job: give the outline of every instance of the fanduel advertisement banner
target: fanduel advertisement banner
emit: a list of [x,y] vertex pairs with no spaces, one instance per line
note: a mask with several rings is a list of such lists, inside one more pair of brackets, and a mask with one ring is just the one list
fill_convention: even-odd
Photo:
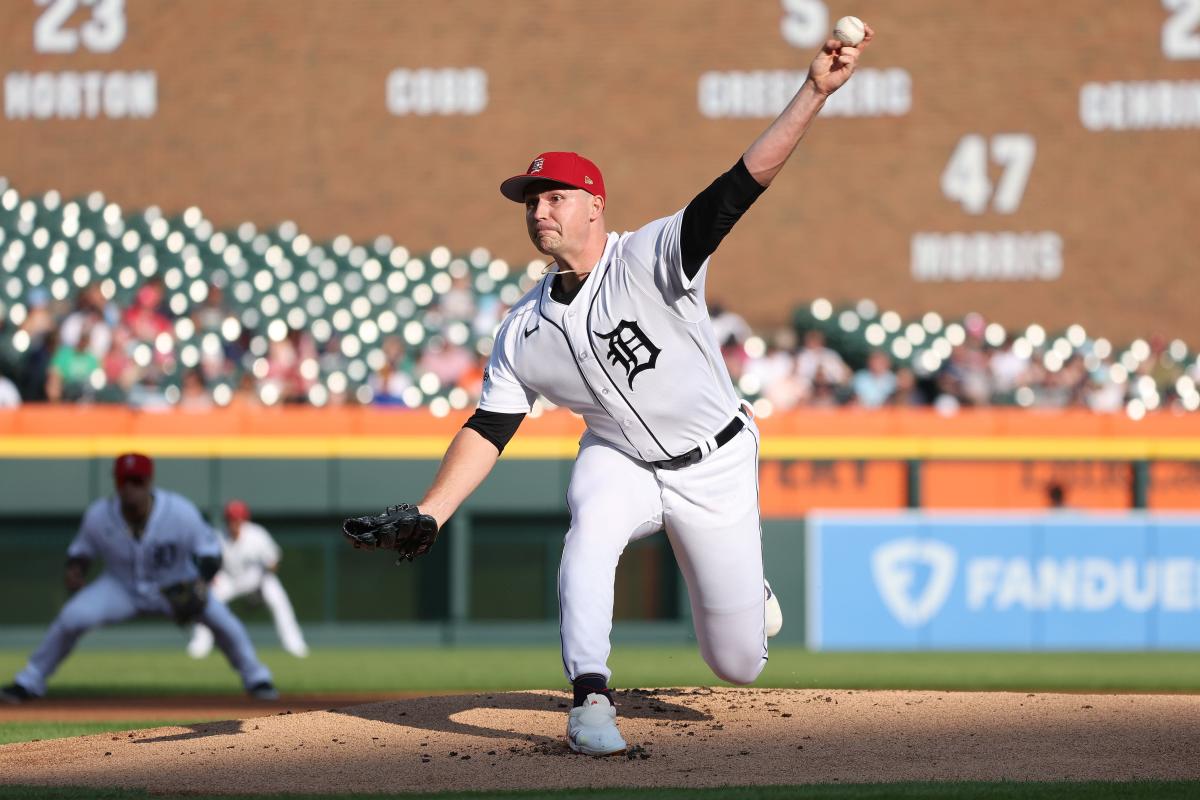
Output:
[[932,515],[915,513],[898,515],[855,515],[821,514],[810,517],[807,533],[807,641],[811,649],[837,650],[998,649],[1014,650],[1129,649],[1200,649],[1200,516],[1047,514],[1012,516]]

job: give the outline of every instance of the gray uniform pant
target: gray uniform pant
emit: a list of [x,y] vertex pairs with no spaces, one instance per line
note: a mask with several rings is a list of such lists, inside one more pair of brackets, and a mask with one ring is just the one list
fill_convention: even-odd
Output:
[[[82,635],[93,628],[125,621],[141,615],[170,616],[170,607],[162,595],[138,595],[106,572],[78,592],[64,605],[39,646],[14,681],[34,695],[41,696],[46,693],[46,682],[70,653]],[[210,594],[201,621],[213,631],[217,646],[240,676],[244,687],[249,688],[258,683],[271,680],[271,672],[259,659],[243,625],[224,604]]]

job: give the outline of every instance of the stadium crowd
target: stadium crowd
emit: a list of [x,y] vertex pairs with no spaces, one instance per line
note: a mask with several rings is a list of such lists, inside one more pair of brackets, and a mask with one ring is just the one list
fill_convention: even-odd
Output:
[[[218,232],[197,208],[170,219],[154,207],[129,215],[97,193],[73,202],[52,193],[24,199],[0,180],[0,407],[43,402],[124,403],[138,408],[366,404],[427,407],[436,415],[474,406],[498,321],[546,267],[540,260],[516,269],[481,248],[457,258],[444,246],[418,257],[385,237],[357,246],[344,236],[318,245],[288,221],[267,232],[245,222],[234,231]],[[841,306],[818,297],[768,334],[754,331],[738,313],[713,302],[712,316],[730,376],[761,416],[801,407],[931,406],[948,413],[963,407],[1083,408],[1138,417],[1162,409],[1190,412],[1200,410],[1200,360],[1182,340],[1138,339],[1121,348],[1074,325],[1054,335],[1035,323],[1014,331],[974,313],[950,321],[931,311],[911,321],[866,299]]]
[[[491,334],[508,306],[497,298],[476,296],[465,278],[459,278],[425,310],[423,339],[415,347],[397,333],[382,337],[363,359],[349,358],[339,336],[319,342],[309,329],[288,327],[283,335],[266,336],[240,324],[220,285],[210,283],[204,300],[179,317],[166,306],[162,281],[145,281],[124,308],[105,296],[97,282],[87,285],[70,302],[52,299],[45,290],[30,291],[21,322],[0,314],[0,335],[26,344],[19,356],[0,362],[0,407],[39,402],[119,402],[142,408],[176,406],[190,410],[242,404],[312,403],[316,405],[366,403],[417,407],[443,397],[442,409],[472,405],[477,398]],[[889,315],[878,318],[870,302],[862,302],[833,321],[832,305],[818,299],[791,324],[767,336],[759,335],[736,313],[716,305],[713,316],[729,371],[740,392],[766,414],[801,407],[933,406],[947,413],[961,407],[1008,405],[1043,408],[1081,407],[1104,413],[1127,412],[1134,416],[1163,407],[1195,412],[1200,369],[1181,341],[1136,341],[1120,354],[1107,341],[1088,338],[1077,325],[1053,341],[1036,325],[1015,336],[975,315],[945,325],[935,313],[903,329],[885,346]],[[450,325],[468,326],[474,340],[454,342],[447,334]],[[363,378],[356,382],[348,377],[356,360],[368,365]],[[872,324],[884,330],[885,337],[872,346]]]

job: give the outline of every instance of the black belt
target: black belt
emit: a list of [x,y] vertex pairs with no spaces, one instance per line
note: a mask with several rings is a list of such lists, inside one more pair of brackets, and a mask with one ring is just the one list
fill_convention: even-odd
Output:
[[[697,446],[693,450],[671,459],[649,462],[655,468],[670,470],[677,470],[698,463],[704,458],[705,454],[701,447]],[[735,416],[721,431],[716,434],[713,440],[715,444],[714,450],[721,447],[730,441],[744,428],[746,423],[741,416]]]

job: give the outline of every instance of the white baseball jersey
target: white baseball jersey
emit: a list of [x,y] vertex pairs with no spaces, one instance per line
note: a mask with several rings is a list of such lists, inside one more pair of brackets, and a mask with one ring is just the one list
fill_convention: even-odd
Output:
[[114,496],[94,501],[86,511],[79,531],[68,549],[68,556],[103,560],[106,572],[135,595],[158,598],[162,587],[182,581],[197,579],[199,575],[193,556],[217,556],[221,553],[218,539],[189,500],[171,491],[155,488],[153,506],[141,538],[134,539],[122,514],[118,498]]
[[480,409],[498,413],[527,413],[538,394],[581,415],[592,432],[633,458],[654,462],[682,455],[707,441],[731,421],[739,405],[709,320],[703,294],[707,260],[691,281],[684,275],[680,247],[681,212],[656,220],[631,233],[610,233],[603,255],[572,301],[566,305],[550,298],[553,275],[546,276],[515,305],[499,329],[485,375]]
[[251,521],[242,521],[237,539],[227,536],[221,536],[222,564],[221,571],[229,576],[237,587],[260,582],[265,572],[273,568],[279,563],[281,556],[280,548],[265,528]]

